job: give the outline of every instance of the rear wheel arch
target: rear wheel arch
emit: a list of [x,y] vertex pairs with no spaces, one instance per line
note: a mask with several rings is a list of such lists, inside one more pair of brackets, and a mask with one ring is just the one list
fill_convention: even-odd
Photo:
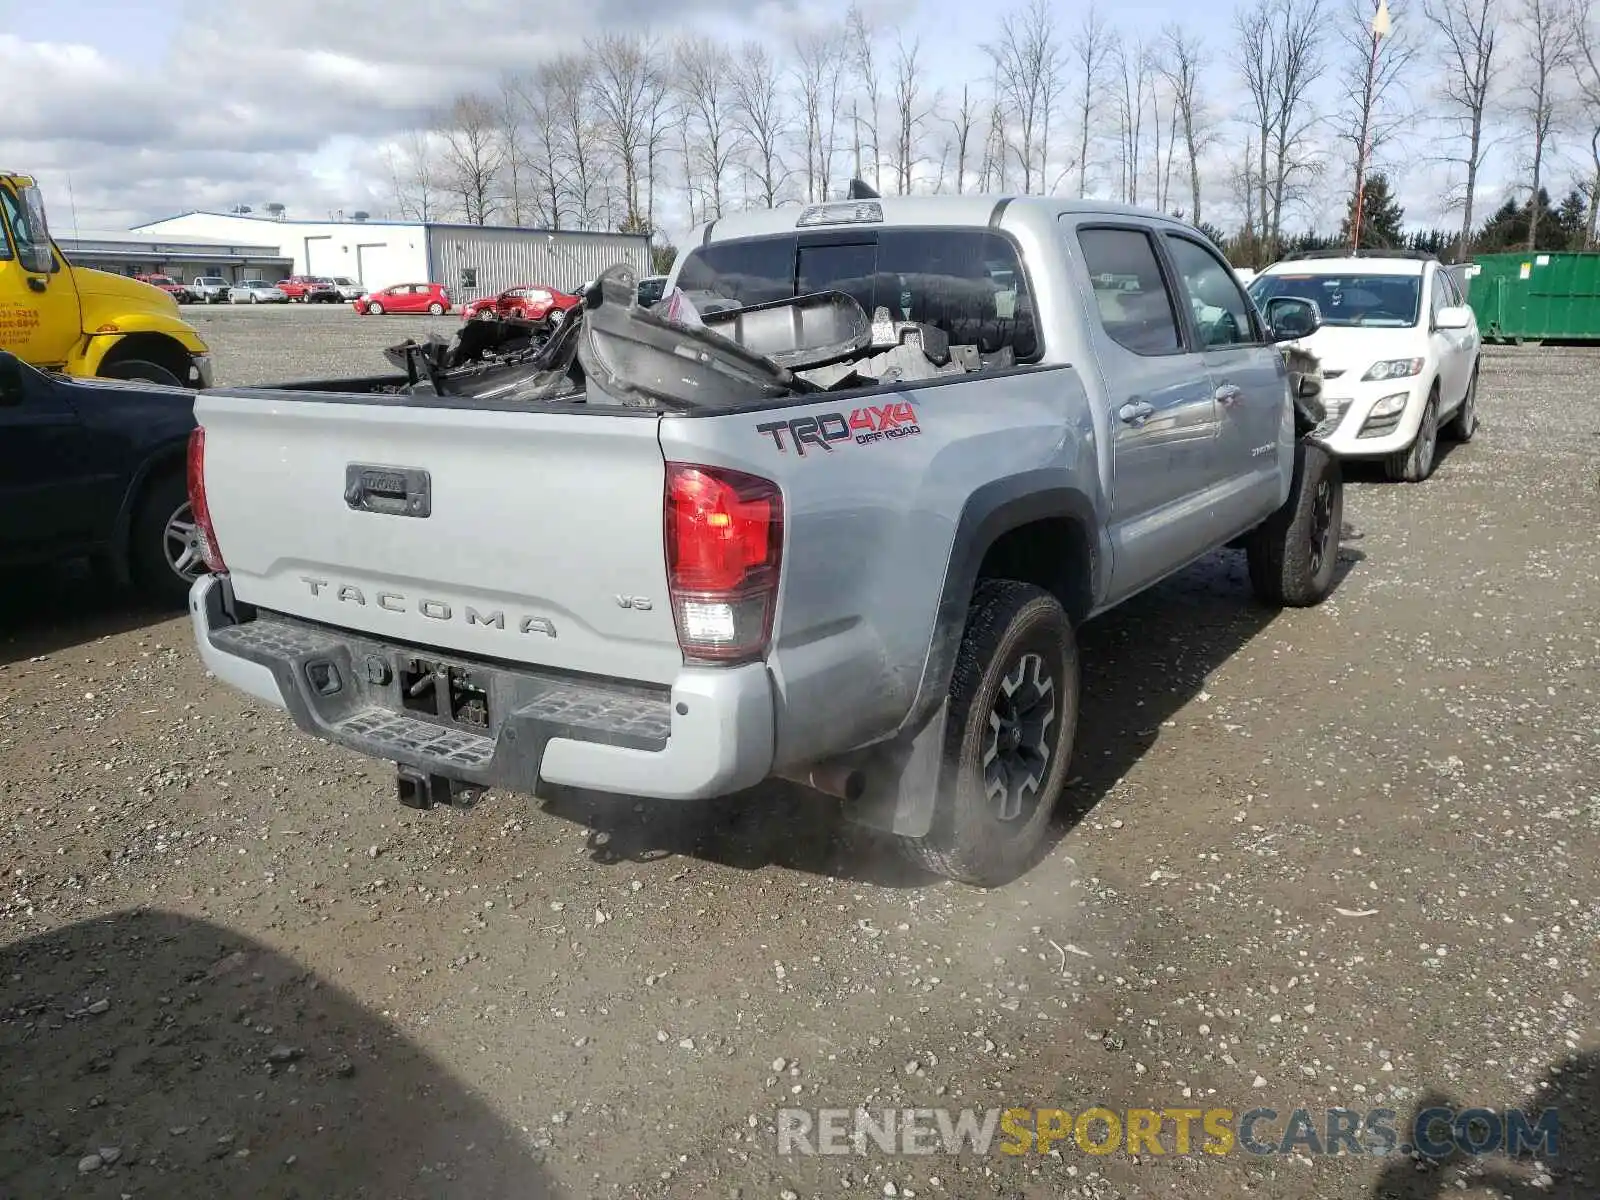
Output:
[[131,477],[118,512],[112,539],[111,560],[118,581],[125,584],[131,581],[131,544],[134,520],[144,502],[156,485],[171,478],[185,476],[187,461],[187,437],[180,441],[164,444],[142,462]]
[[918,728],[945,700],[975,591],[985,579],[1009,579],[1036,585],[1058,598],[1074,627],[1094,610],[1103,564],[1094,502],[1060,470],[1038,470],[989,482],[973,492],[964,505],[952,541],[929,651],[918,694],[902,730]]

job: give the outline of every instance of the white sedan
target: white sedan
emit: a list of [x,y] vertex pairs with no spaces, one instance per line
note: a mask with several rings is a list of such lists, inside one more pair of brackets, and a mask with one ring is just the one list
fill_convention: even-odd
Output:
[[242,281],[233,285],[230,294],[230,303],[236,304],[245,303],[289,303],[289,297],[284,291],[266,281],[257,279]]
[[1290,258],[1263,269],[1248,290],[1264,314],[1274,298],[1287,297],[1315,301],[1321,313],[1322,325],[1301,343],[1322,362],[1324,404],[1338,424],[1324,442],[1330,451],[1344,458],[1382,459],[1389,479],[1419,483],[1432,473],[1440,433],[1462,443],[1471,439],[1477,427],[1476,398],[1481,341],[1475,316],[1450,272],[1434,258],[1401,252],[1345,257]]

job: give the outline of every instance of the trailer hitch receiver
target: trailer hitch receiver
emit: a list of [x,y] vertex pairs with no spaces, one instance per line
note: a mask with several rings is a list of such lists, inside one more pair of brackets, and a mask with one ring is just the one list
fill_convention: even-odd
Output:
[[484,790],[481,786],[422,771],[407,766],[398,766],[396,778],[397,797],[402,804],[413,809],[426,810],[441,805],[467,809],[476,804]]

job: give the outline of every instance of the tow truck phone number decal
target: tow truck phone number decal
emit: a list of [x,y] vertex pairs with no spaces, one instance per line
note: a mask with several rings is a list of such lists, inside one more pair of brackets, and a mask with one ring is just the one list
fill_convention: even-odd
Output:
[[847,414],[841,411],[763,423],[756,426],[756,433],[770,436],[777,449],[786,452],[791,445],[799,456],[805,456],[808,446],[832,453],[838,443],[853,443],[861,445],[919,435],[921,431],[913,405],[907,401],[883,406],[856,408]]

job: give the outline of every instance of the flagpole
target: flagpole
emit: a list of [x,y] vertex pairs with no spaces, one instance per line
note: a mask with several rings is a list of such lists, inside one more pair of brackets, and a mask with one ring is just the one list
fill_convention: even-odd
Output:
[[1352,239],[1351,246],[1353,253],[1359,253],[1362,221],[1364,209],[1364,191],[1366,179],[1366,162],[1372,113],[1376,97],[1372,94],[1375,88],[1376,63],[1381,37],[1388,27],[1387,10],[1384,0],[1378,0],[1371,32],[1372,42],[1366,84],[1368,91],[1366,109],[1358,143],[1358,160],[1356,166],[1356,183],[1355,204],[1351,222]]

